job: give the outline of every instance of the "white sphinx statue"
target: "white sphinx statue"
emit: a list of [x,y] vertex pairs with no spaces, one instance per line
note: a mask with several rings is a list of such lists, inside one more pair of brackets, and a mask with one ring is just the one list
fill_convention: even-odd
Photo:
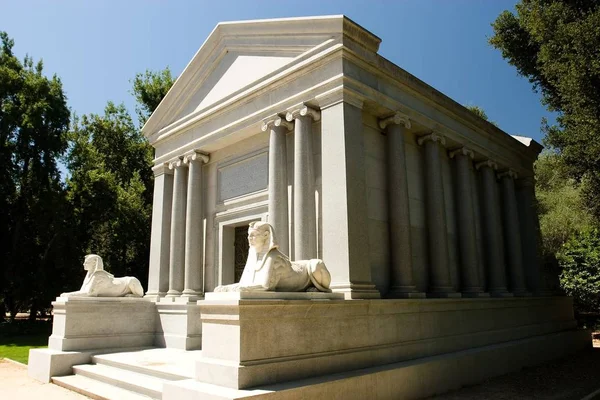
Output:
[[104,270],[102,258],[94,254],[85,255],[83,266],[87,273],[80,290],[72,292],[62,293],[59,297],[142,297],[144,293],[143,288],[139,280],[134,277],[126,277],[116,278],[111,274]]
[[250,248],[246,264],[239,283],[215,287],[215,292],[233,292],[266,291],[289,292],[312,291],[330,292],[329,286],[331,281],[331,276],[322,260],[316,259],[297,261],[290,261],[288,256],[279,251],[276,241],[273,227],[265,222],[252,222],[249,227],[248,238]]

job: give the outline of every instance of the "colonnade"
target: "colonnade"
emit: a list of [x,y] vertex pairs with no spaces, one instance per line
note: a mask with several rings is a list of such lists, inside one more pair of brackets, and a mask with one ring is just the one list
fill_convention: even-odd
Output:
[[209,156],[197,150],[195,150],[175,158],[168,163],[154,167],[155,178],[150,259],[150,273],[147,297],[186,298],[192,301],[203,295],[203,275],[202,270],[203,248],[202,200],[202,164],[209,162]]
[[[525,296],[541,291],[539,266],[535,239],[523,239],[521,235],[522,229],[527,235],[536,236],[535,215],[533,186],[529,179],[519,180],[516,172],[508,167],[499,172],[497,163],[481,154],[477,154],[467,145],[458,146],[448,149],[444,135],[434,132],[418,138],[417,143],[423,147],[425,171],[424,176],[428,247],[429,251],[429,284],[426,295],[433,297],[485,297],[491,295],[496,297]],[[409,118],[399,113],[380,121],[380,127],[387,132],[387,159],[390,226],[391,276],[392,287],[390,297],[417,297],[423,294],[416,292],[410,253],[410,235],[408,193],[404,144],[405,130],[411,127]],[[457,291],[452,284],[449,262],[448,235],[444,187],[442,177],[442,152],[447,152],[455,167],[454,187],[461,194],[457,198],[456,205],[460,278],[460,287]],[[485,268],[481,268],[476,233],[481,226],[484,245],[484,262]],[[476,204],[473,194],[477,190],[476,179],[480,179],[481,219],[477,219],[475,213]],[[487,277],[480,274],[485,270]]]

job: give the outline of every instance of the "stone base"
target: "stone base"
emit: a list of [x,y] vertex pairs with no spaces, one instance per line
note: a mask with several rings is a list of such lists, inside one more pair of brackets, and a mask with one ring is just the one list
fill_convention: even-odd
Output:
[[[208,301],[224,301],[247,300],[343,300],[345,296],[341,293],[307,292],[276,292],[257,291],[253,292],[216,292],[206,293],[205,300]],[[201,301],[197,304],[202,304]]]
[[330,398],[353,399],[418,399],[458,389],[463,386],[476,384],[488,378],[505,374],[512,371],[546,362],[586,348],[591,348],[591,339],[590,332],[585,330],[571,330],[563,332],[555,333],[439,355],[347,372],[267,386],[258,386],[251,389],[234,389],[200,382],[194,379],[164,383],[162,400],[189,400],[207,398],[216,400],[251,399],[326,399]]
[[202,327],[200,315],[200,308],[194,299],[186,298],[163,298],[156,304],[157,316],[155,330],[156,332],[154,342],[155,346],[185,350],[196,350],[201,349],[202,343]]
[[481,347],[576,329],[572,306],[572,299],[564,297],[550,298],[386,300],[342,301],[338,300],[322,301],[240,299],[199,302],[203,321],[202,358],[196,363],[196,379],[204,383],[236,389],[275,384],[312,377],[344,372]]
[[52,334],[49,339],[49,348],[53,350],[66,351],[85,351],[103,348],[119,348],[148,347],[153,346],[156,314],[155,304],[147,299],[123,297],[119,298],[97,297],[71,297],[69,298],[58,298],[53,304],[54,311],[53,328]]
[[92,353],[88,352],[66,352],[49,349],[31,349],[29,352],[28,371],[28,375],[32,378],[45,383],[50,383],[51,377],[72,375],[72,365],[85,364],[91,362]]

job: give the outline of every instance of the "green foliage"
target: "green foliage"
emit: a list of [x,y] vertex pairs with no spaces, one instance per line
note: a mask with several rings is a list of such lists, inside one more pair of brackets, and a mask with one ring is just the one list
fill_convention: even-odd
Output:
[[560,278],[561,285],[568,295],[573,296],[576,307],[579,311],[596,312],[600,312],[600,231],[596,229],[591,229],[576,234],[563,246],[557,256],[562,270]]
[[143,126],[152,113],[158,106],[173,84],[174,80],[168,67],[161,71],[152,71],[148,70],[144,73],[138,73],[133,80],[133,89],[132,93],[137,101],[136,113],[137,113],[140,126]]
[[566,171],[571,177],[579,181],[586,180],[582,193],[596,218],[600,218],[600,130],[600,0],[522,0],[516,7],[516,13],[505,11],[493,22],[494,34],[490,39],[491,45],[502,51],[503,57],[516,67],[519,73],[528,79],[543,96],[543,101],[549,109],[559,113],[556,126],[550,126],[543,120],[547,144],[559,151],[564,159]]
[[149,250],[149,233],[152,198],[152,149],[135,125],[127,111],[123,105],[117,106],[109,102],[105,109],[104,115],[88,115],[75,119],[70,135],[71,144],[67,159],[67,164],[71,175],[67,182],[68,200],[73,205],[75,231],[79,246],[78,258],[81,259],[85,253],[96,253],[102,256],[108,269],[117,275],[130,274],[138,276],[142,281],[147,274],[147,266]]
[[542,238],[542,252],[544,259],[552,258],[561,248],[566,241],[576,233],[587,230],[593,226],[593,221],[582,197],[583,185],[569,177],[563,158],[559,154],[551,152],[543,152],[535,164],[536,188]]
[[0,310],[7,308],[13,316],[20,308],[31,309],[35,312],[50,301],[53,292],[60,288],[63,275],[64,253],[69,244],[66,222],[68,207],[64,199],[64,191],[57,165],[57,160],[67,148],[67,134],[69,123],[69,112],[61,82],[56,76],[49,78],[44,75],[42,61],[35,63],[27,56],[22,62],[15,57],[12,51],[14,43],[5,32],[0,32],[0,225],[2,270],[0,274]]
[[465,108],[472,112],[479,117],[486,121],[487,121],[496,126],[498,126],[498,124],[494,121],[490,121],[489,118],[486,113],[481,107],[473,105],[465,105]]

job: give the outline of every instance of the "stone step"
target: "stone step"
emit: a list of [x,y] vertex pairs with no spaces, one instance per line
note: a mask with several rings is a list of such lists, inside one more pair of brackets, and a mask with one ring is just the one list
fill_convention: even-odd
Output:
[[161,379],[174,381],[175,380],[190,379],[194,375],[184,375],[175,371],[171,370],[167,367],[161,366],[159,362],[153,360],[146,363],[139,363],[132,357],[128,357],[121,354],[104,354],[92,356],[92,362],[93,364],[109,366],[146,375]]
[[84,365],[73,366],[73,371],[75,375],[83,376],[92,379],[127,390],[157,399],[162,397],[163,384],[166,380],[157,377],[105,365],[93,365],[88,364]]
[[97,400],[150,400],[151,397],[136,393],[79,375],[69,375],[71,376],[57,377],[53,377],[51,382],[55,384]]

